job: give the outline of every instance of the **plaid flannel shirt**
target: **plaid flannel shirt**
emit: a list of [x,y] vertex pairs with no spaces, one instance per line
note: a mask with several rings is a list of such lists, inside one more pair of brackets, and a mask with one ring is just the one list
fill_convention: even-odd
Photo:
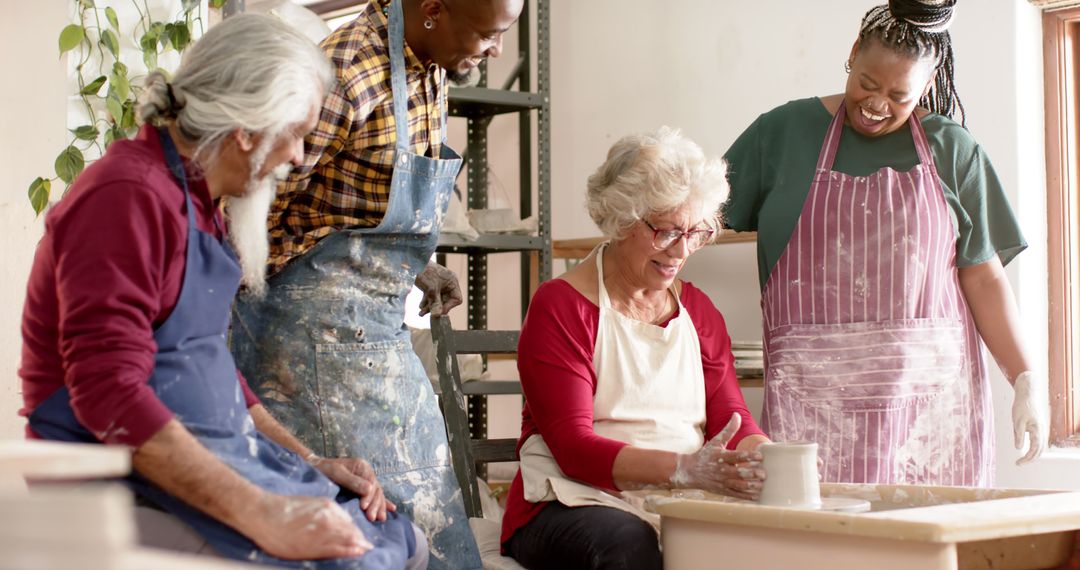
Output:
[[[291,259],[303,253],[332,232],[349,227],[375,227],[384,216],[388,203],[396,141],[388,41],[387,0],[372,0],[356,19],[335,31],[321,43],[338,75],[338,84],[327,94],[316,129],[305,139],[304,161],[280,186],[268,220],[270,242],[269,273],[277,272]],[[445,127],[443,116],[447,92],[445,71],[432,63],[422,63],[406,44],[405,57],[411,151],[417,154],[438,157]]]

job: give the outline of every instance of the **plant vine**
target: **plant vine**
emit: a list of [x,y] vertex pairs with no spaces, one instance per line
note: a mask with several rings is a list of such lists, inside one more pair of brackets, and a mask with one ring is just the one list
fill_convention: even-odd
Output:
[[[66,190],[88,163],[87,152],[94,148],[99,156],[114,141],[129,138],[136,132],[135,105],[141,91],[139,78],[121,60],[121,37],[129,37],[142,53],[142,61],[147,71],[159,69],[158,56],[170,50],[182,53],[195,37],[194,26],[198,26],[199,36],[205,31],[200,0],[181,0],[181,8],[172,21],[154,21],[147,0],[130,0],[139,18],[131,29],[122,29],[116,10],[110,6],[98,7],[93,0],[74,0],[78,19],[60,32],[58,42],[61,55],[77,56],[76,75],[77,95],[89,118],[88,123],[69,130],[72,136],[65,148],[55,158],[53,176],[36,178],[29,186],[28,197],[35,214],[40,215],[48,206],[54,181],[63,181]],[[211,8],[220,9],[227,0],[206,0]]]

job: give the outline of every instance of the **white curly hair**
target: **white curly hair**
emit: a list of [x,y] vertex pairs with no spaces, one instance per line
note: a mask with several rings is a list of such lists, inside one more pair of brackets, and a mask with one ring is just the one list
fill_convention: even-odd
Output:
[[720,207],[728,195],[727,168],[724,159],[707,157],[700,147],[677,130],[665,126],[651,132],[628,135],[618,140],[611,148],[604,163],[588,178],[586,204],[589,214],[606,238],[620,240],[634,223],[651,215],[668,212],[689,204],[712,230],[717,230],[721,223]]

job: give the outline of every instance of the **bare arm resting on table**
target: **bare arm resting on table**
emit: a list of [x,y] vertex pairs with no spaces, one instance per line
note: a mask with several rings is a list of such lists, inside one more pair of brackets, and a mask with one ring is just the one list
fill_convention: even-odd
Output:
[[371,521],[386,521],[386,511],[396,512],[396,505],[384,497],[381,485],[377,482],[373,468],[365,460],[358,458],[324,458],[317,455],[308,448],[283,426],[259,403],[248,408],[257,430],[280,445],[296,453],[309,462],[334,482],[356,493],[360,498],[360,507]]
[[1016,449],[1021,449],[1025,432],[1029,443],[1028,453],[1017,461],[1018,466],[1038,458],[1048,445],[1048,389],[1046,375],[1033,370],[1032,362],[1020,338],[1019,314],[1011,289],[999,259],[995,256],[989,261],[957,270],[960,284],[980,335],[1006,377],[1014,386],[1015,393],[1012,411]]
[[177,420],[173,419],[133,452],[133,466],[139,473],[179,499],[244,534],[269,554],[286,559],[344,558],[360,556],[371,547],[345,511],[329,498],[288,497],[265,492],[242,478],[199,443]]

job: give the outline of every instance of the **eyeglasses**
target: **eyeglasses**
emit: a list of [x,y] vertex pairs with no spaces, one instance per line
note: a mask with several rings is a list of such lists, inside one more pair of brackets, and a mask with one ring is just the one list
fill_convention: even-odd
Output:
[[650,229],[653,231],[653,237],[652,244],[655,249],[661,250],[669,248],[685,236],[687,247],[692,251],[698,249],[710,241],[715,231],[711,229],[694,229],[686,231],[679,229],[658,229],[646,220],[640,220]]

